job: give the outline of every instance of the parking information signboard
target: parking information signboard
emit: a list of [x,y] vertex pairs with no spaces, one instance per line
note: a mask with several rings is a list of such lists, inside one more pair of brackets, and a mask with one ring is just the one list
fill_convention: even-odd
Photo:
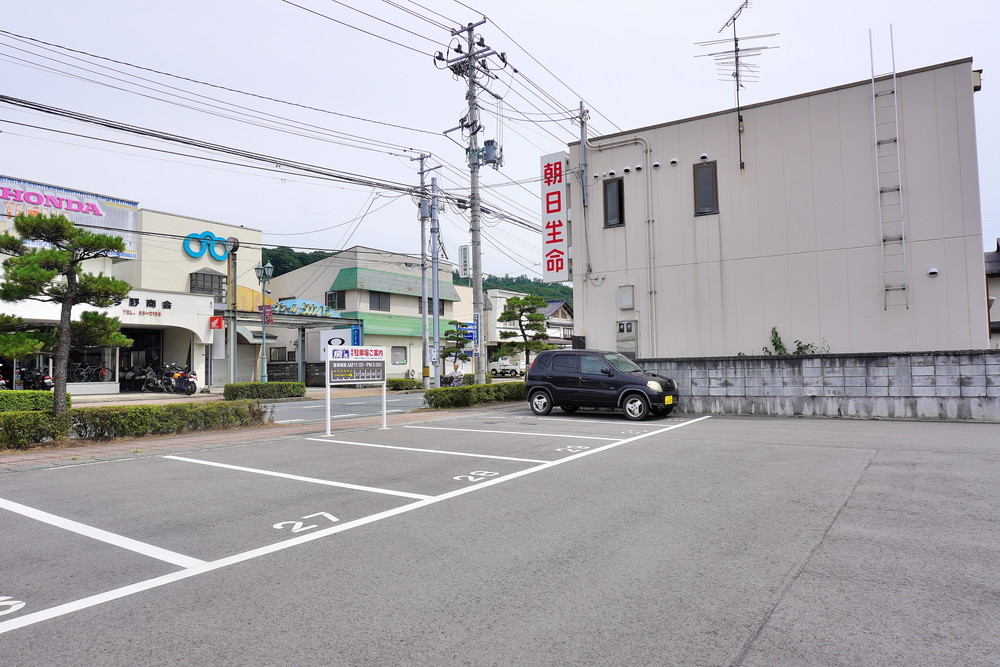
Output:
[[386,419],[386,347],[352,346],[331,346],[326,347],[327,357],[326,361],[327,427],[327,435],[331,435],[331,384],[382,384],[382,428],[387,428]]
[[330,346],[328,350],[328,379],[332,382],[384,382],[386,365],[385,348],[381,347],[368,347],[352,346],[336,347]]

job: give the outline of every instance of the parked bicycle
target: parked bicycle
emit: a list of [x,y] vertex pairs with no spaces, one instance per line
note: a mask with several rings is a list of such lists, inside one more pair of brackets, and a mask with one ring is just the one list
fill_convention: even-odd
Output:
[[108,368],[101,364],[91,365],[80,363],[74,363],[69,370],[68,377],[71,382],[110,382],[113,378],[113,372]]

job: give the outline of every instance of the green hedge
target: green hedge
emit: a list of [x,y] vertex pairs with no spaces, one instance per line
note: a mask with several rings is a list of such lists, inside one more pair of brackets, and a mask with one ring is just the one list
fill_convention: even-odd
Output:
[[521,382],[507,382],[495,384],[467,385],[459,387],[444,387],[436,389],[431,389],[425,392],[425,403],[432,408],[443,408],[466,407],[483,403],[521,401],[526,400],[525,384]]
[[[17,411],[42,410],[52,411],[54,402],[53,392],[40,390],[5,390],[0,392],[0,412]],[[67,407],[71,401],[71,396],[67,394]]]
[[14,449],[26,449],[32,444],[47,441],[53,441],[68,437],[73,421],[70,412],[59,415],[55,414],[50,411],[14,411],[10,412],[0,412],[0,447]]
[[272,422],[272,410],[259,401],[248,400],[244,401],[181,404],[116,406],[71,409],[61,416],[45,411],[25,411],[0,413],[0,448],[25,449],[32,444],[66,438],[72,433],[81,438],[108,440],[116,438],[172,434],[218,428],[259,425]]
[[392,390],[405,390],[420,389],[422,386],[422,382],[416,379],[400,378],[395,379],[386,379],[387,389]]
[[225,385],[223,395],[225,400],[264,399],[270,399],[296,397],[305,397],[306,387],[304,383],[294,382],[270,382],[266,383],[256,382],[248,382],[246,383],[233,383]]

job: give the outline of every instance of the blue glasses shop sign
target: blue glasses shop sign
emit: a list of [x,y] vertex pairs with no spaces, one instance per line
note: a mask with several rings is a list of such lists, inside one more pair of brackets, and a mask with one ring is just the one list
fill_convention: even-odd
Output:
[[220,261],[225,261],[230,251],[226,239],[218,237],[210,232],[206,231],[201,233],[192,233],[186,236],[183,242],[183,249],[190,256],[194,258],[201,258],[206,252],[214,259]]

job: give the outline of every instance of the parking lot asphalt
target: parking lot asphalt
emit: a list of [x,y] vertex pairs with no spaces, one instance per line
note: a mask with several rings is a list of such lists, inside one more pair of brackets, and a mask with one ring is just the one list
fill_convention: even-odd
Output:
[[389,425],[340,423],[329,437],[312,425],[278,427],[153,439],[85,460],[0,465],[0,532],[4,553],[0,592],[0,661],[15,664],[111,665],[324,664],[889,665],[1000,665],[1000,439],[993,424],[677,416],[634,423],[608,412],[535,417],[523,403],[457,411],[427,411],[391,416]]

